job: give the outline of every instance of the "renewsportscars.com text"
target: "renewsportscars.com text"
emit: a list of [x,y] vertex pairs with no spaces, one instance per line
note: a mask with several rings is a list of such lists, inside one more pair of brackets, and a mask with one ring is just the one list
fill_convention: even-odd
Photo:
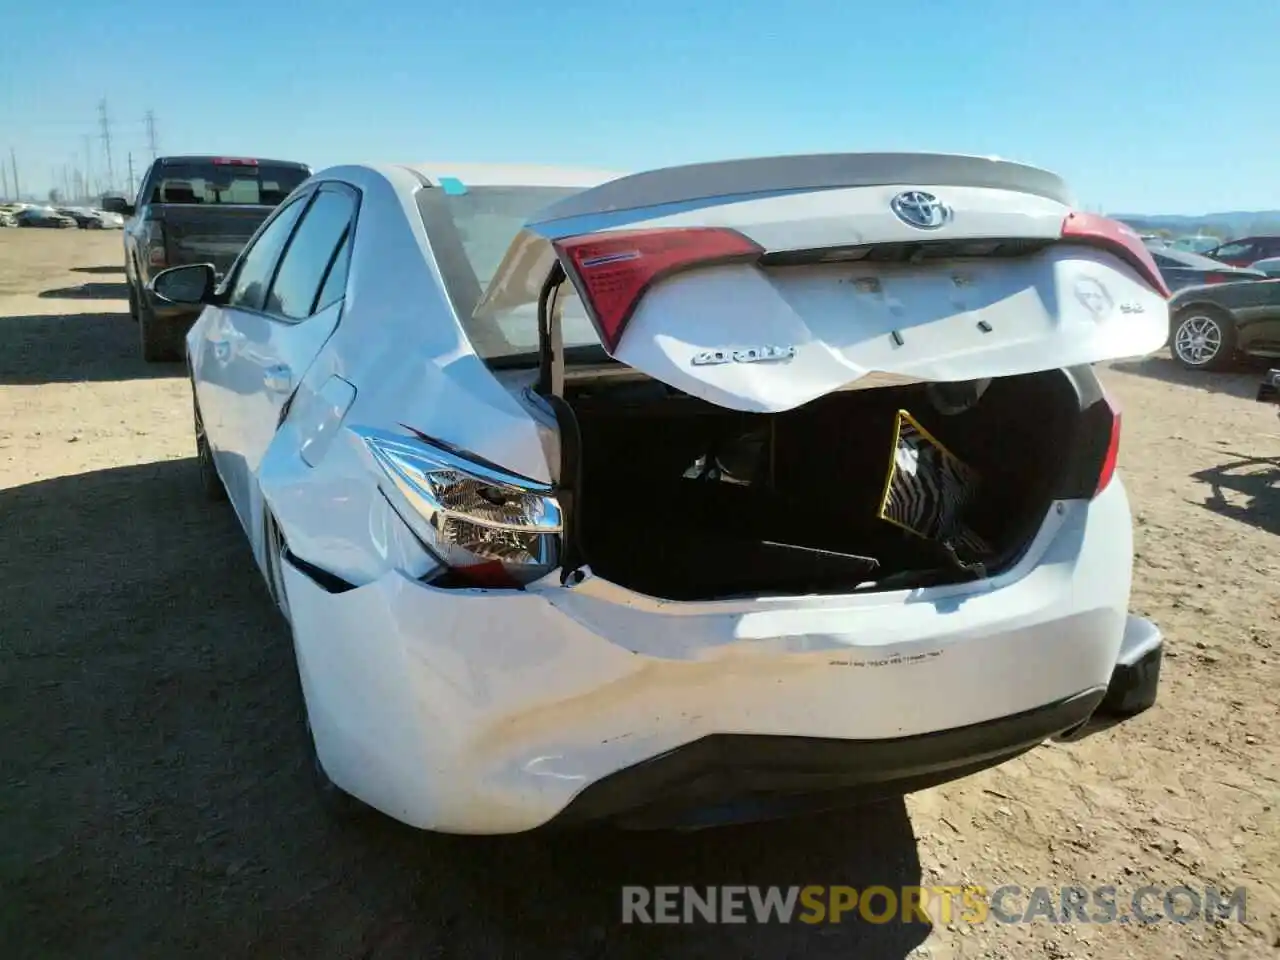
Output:
[[1103,924],[1191,923],[1246,919],[1245,889],[1194,888],[1189,886],[1144,886],[1125,892],[1114,886],[981,886],[865,887],[809,885],[784,887],[734,886],[706,887],[658,886],[627,886],[622,888],[622,919],[623,923],[664,924],[719,923],[837,923],[853,919],[873,923],[1029,923],[1033,922]]

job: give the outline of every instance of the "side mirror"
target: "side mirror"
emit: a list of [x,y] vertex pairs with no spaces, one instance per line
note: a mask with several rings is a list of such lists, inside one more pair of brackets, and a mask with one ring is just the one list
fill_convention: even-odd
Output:
[[132,216],[134,212],[134,206],[121,196],[104,196],[102,199],[102,209],[105,211],[119,214],[123,216]]
[[169,304],[190,305],[208,304],[213,301],[217,279],[214,266],[210,264],[194,264],[169,268],[157,274],[150,283],[152,292],[161,300]]

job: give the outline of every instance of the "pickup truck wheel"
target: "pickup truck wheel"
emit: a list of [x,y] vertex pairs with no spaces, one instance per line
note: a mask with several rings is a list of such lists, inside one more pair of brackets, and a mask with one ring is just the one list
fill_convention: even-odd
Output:
[[139,299],[138,325],[141,350],[144,361],[149,363],[179,360],[181,356],[175,344],[176,336],[173,327],[157,318],[144,297]]
[[1175,360],[1183,367],[1189,369],[1222,370],[1229,366],[1235,358],[1236,331],[1233,319],[1228,312],[1210,306],[1192,305],[1181,310],[1174,316],[1172,324],[1171,351]]

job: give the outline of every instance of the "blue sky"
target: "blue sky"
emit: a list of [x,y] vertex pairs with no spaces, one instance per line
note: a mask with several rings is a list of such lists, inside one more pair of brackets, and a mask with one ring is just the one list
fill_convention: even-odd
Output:
[[[7,9],[0,46],[0,156],[15,148],[25,187],[47,190],[62,164],[84,166],[84,135],[97,133],[96,104],[106,96],[113,124],[117,178],[131,150],[137,168],[149,157],[142,116],[154,110],[161,152],[242,154],[300,159],[317,167],[352,160],[528,160],[632,169],[715,158],[775,153],[915,149],[998,155],[1047,167],[1067,177],[1083,204],[1112,211],[1189,213],[1280,207],[1280,2],[1250,3],[1227,14],[1205,0],[830,0],[735,0],[616,2],[493,0],[450,3],[208,0],[190,5],[77,0],[26,1]],[[92,162],[98,175],[106,169],[100,142],[94,140]]]

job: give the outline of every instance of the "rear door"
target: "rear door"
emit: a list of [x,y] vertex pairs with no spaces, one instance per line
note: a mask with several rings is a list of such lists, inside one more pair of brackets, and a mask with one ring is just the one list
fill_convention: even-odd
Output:
[[329,182],[293,201],[265,229],[240,263],[227,291],[228,304],[208,327],[211,353],[210,376],[217,376],[222,419],[216,454],[237,479],[231,495],[247,529],[255,530],[259,511],[256,472],[296,387],[335,328],[341,312],[359,194],[348,185]]
[[1238,303],[1233,312],[1238,327],[1238,347],[1271,357],[1280,357],[1280,279],[1268,279],[1240,285],[1243,289],[1238,292]]
[[[1150,353],[1167,339],[1167,290],[1150,253],[1132,230],[1111,220],[1074,212],[1061,181],[1034,168],[976,158],[923,155],[851,155],[843,157],[777,158],[680,168],[625,178],[574,195],[533,218],[509,250],[473,314],[473,329],[536,322],[533,309],[550,271],[559,263],[578,297],[559,299],[584,311],[599,347],[611,357],[695,396],[729,408],[764,412],[789,409],[877,373],[922,380],[956,381],[1017,374]],[[562,359],[586,345],[566,316]],[[555,349],[553,336],[543,338],[542,350]]]

